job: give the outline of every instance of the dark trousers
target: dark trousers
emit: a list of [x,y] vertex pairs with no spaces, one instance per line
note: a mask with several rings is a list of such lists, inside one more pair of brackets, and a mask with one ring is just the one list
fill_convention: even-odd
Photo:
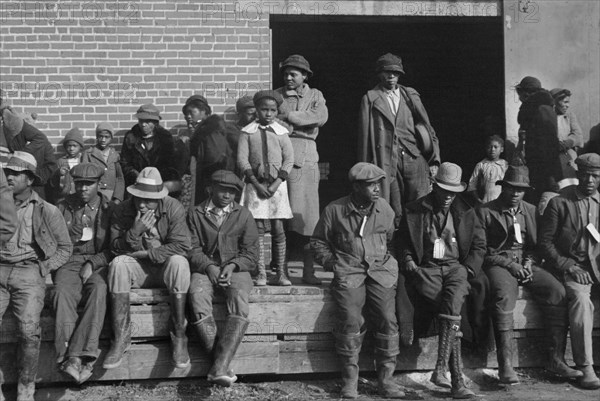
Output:
[[[500,266],[492,266],[486,269],[486,273],[489,279],[493,318],[498,330],[503,331],[512,329],[512,319],[504,319],[500,316],[503,316],[514,311],[518,294],[518,288],[519,284],[516,278],[506,269]],[[533,273],[532,280],[524,285],[530,291],[537,303],[543,306],[562,306],[566,307],[566,292],[564,287],[552,274],[545,270],[533,265]]]
[[358,288],[348,288],[335,280],[332,284],[332,293],[337,309],[337,316],[338,320],[335,331],[340,334],[347,335],[351,335],[359,333],[364,330],[365,320],[365,316],[368,316],[371,329],[376,333],[384,335],[395,335],[398,331],[398,326],[395,311],[395,305],[396,285],[389,288],[385,288],[374,280],[367,276],[364,282]]
[[396,174],[390,185],[390,203],[396,215],[401,217],[403,205],[419,198],[429,193],[430,188],[429,171],[429,167],[427,162],[422,155],[414,158],[405,152],[400,152],[397,167]]
[[[103,327],[106,309],[107,286],[106,279],[106,269],[102,269],[93,273],[84,285],[79,275],[82,264],[89,258],[83,255],[73,255],[67,263],[55,272],[53,279],[55,286],[55,291],[53,295],[53,305],[56,316],[55,329],[55,347],[58,363],[69,357],[87,357],[95,360],[99,354],[98,346],[100,333]],[[79,314],[77,308],[81,303],[83,310]]]
[[41,335],[40,324],[40,315],[44,305],[44,299],[46,286],[44,277],[41,276],[39,267],[37,262],[25,262],[21,265],[0,264],[0,326],[3,316],[10,304],[18,324],[17,333],[19,341],[18,361],[15,361],[19,371],[19,381],[23,383],[33,383],[37,373]]
[[437,313],[455,316],[459,316],[465,299],[469,291],[468,274],[467,269],[463,266],[456,262],[439,266],[431,264],[421,268],[413,275],[412,284],[417,292],[428,301],[433,304],[438,308]]
[[252,280],[248,272],[243,272],[233,273],[231,277],[231,284],[226,287],[214,286],[210,281],[207,275],[196,272],[191,275],[191,281],[188,298],[193,316],[193,322],[197,322],[208,316],[213,315],[213,303],[216,292],[220,291],[224,293],[226,297],[227,316],[232,315],[247,318],[249,314],[249,296],[253,286]]

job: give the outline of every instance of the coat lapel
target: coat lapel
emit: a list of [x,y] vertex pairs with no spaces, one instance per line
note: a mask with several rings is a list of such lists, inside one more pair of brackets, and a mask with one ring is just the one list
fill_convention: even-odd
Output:
[[395,125],[395,118],[390,108],[389,104],[387,100],[387,96],[382,89],[379,88],[373,91],[374,97],[373,104],[373,108],[377,109],[386,119],[388,119],[391,124]]

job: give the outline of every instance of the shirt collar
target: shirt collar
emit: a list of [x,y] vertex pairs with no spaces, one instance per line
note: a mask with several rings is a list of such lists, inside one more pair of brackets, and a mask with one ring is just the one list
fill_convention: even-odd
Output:
[[285,95],[289,96],[293,96],[304,97],[304,96],[309,88],[308,84],[303,83],[299,88],[295,90],[285,90]]
[[[241,131],[251,134],[257,133],[261,128],[265,129],[266,127],[259,124],[258,121],[253,121],[244,127]],[[282,135],[288,134],[289,131],[282,125],[275,121],[267,126],[269,128],[277,135],[281,136]]]
[[[226,214],[230,213],[233,209],[233,204],[231,203],[227,205],[227,206],[223,208],[219,208],[213,203],[211,198],[206,206],[205,211],[205,213],[211,212],[216,209],[222,211],[222,213]],[[217,214],[221,214],[219,213],[214,213]]]
[[600,195],[598,191],[597,191],[592,195],[588,197],[581,193],[578,188],[577,188],[575,192],[576,195],[578,200],[579,201],[583,200],[587,198],[593,199],[596,203],[600,204]]
[[[344,214],[345,216],[349,216],[350,214],[355,213],[362,216],[358,209],[352,200],[352,196],[351,195],[347,197]],[[368,214],[370,215],[374,212],[379,212],[379,200],[373,204],[371,208],[371,212]]]
[[39,202],[41,198],[39,196],[36,192],[32,189],[30,194],[26,197],[22,194],[18,195],[15,195],[13,199],[21,201],[23,202],[17,207],[21,208],[26,207],[31,202]]
[[[511,208],[502,203],[502,205],[501,209],[502,213],[508,214],[512,216],[512,214],[510,211]],[[520,201],[516,208],[516,214],[523,214],[523,211],[521,205],[522,201],[521,203]]]

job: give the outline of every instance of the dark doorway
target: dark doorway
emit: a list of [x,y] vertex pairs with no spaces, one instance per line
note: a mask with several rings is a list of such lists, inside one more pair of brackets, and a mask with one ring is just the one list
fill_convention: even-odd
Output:
[[345,194],[349,189],[346,178],[348,169],[356,162],[356,132],[357,116],[361,97],[378,82],[374,72],[375,59],[389,51],[402,57],[406,74],[401,80],[402,85],[414,87],[420,94],[439,139],[443,161],[452,161],[462,166],[466,180],[476,163],[484,157],[484,136],[491,132],[504,136],[504,80],[503,27],[501,18],[453,17],[347,17],[323,18],[312,16],[283,16],[271,15],[274,89],[283,84],[277,64],[290,54],[302,54],[308,59],[314,72],[309,85],[323,91],[329,110],[329,120],[321,130],[317,143],[321,161],[330,163],[329,179],[320,186],[321,206]]

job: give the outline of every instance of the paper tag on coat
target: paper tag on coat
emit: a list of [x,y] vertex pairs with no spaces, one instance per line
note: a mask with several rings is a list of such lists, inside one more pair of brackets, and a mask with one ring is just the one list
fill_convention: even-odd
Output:
[[436,259],[443,259],[445,255],[445,245],[442,239],[438,238],[439,239],[435,239],[434,243],[433,252],[433,258]]
[[513,228],[514,226],[514,230],[515,240],[520,244],[524,243],[523,242],[523,240],[520,225],[519,223],[514,223]]
[[359,236],[362,237],[363,237],[364,230],[367,220],[367,216],[364,216],[362,220],[361,226],[359,232]]
[[599,243],[600,241],[600,234],[596,228],[592,223],[589,223],[586,227],[586,228],[589,233],[594,239],[597,242],[595,243]]
[[91,240],[93,237],[93,229],[89,227],[84,227],[80,241],[84,242],[87,241]]

